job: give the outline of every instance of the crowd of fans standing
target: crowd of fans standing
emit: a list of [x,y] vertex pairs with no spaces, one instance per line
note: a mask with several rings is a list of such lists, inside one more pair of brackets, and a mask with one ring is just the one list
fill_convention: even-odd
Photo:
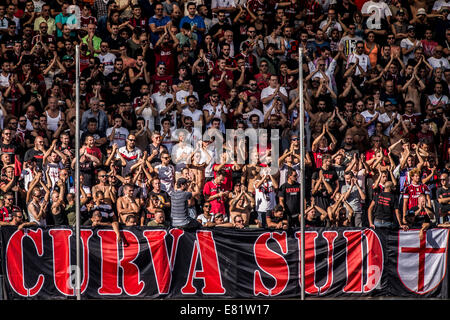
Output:
[[[75,46],[80,45],[80,88],[81,126],[80,172],[81,218],[84,225],[143,226],[262,228],[284,229],[298,226],[300,221],[299,68],[303,71],[306,149],[305,216],[307,226],[348,226],[382,228],[421,228],[422,232],[431,226],[447,227],[450,202],[448,185],[449,159],[449,122],[448,118],[450,67],[450,1],[405,0],[210,0],[179,1],[123,0],[7,0],[0,5],[0,118],[1,136],[0,225],[73,225],[75,221],[74,177],[75,167]],[[204,137],[203,132],[219,132],[225,138],[227,128],[242,132],[249,128],[257,129],[258,144],[250,149],[248,139],[232,145],[224,143],[224,152],[219,151],[216,138]],[[303,49],[303,64],[299,66],[298,47]],[[271,159],[275,147],[279,148],[279,158]],[[279,169],[275,172],[269,170],[276,160]]]

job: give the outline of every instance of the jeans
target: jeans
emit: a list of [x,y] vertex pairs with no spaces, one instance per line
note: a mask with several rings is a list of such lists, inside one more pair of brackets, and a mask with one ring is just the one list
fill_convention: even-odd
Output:
[[395,223],[384,220],[381,220],[375,219],[374,222],[375,227],[378,228],[393,228],[394,226],[394,224]]
[[257,218],[261,223],[263,228],[265,228],[267,226],[266,221],[266,212],[257,211]]

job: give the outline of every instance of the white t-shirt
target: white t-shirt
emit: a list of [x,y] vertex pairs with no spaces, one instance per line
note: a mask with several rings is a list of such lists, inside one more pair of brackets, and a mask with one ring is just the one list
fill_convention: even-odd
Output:
[[449,103],[449,98],[445,95],[443,95],[439,98],[438,99],[434,93],[433,95],[429,95],[428,97],[432,105],[434,106],[442,102],[444,105]]
[[[216,107],[215,113],[213,117],[213,118],[217,118],[220,119],[220,130],[223,132],[221,133],[225,133],[225,126],[223,122],[221,117],[222,115],[222,113],[227,114],[228,112],[226,106],[220,103]],[[214,112],[213,106],[209,103],[203,106],[203,111],[205,111],[205,110],[209,112],[209,115],[212,115],[212,112]],[[210,128],[211,126],[211,122],[207,124],[206,123],[206,128]]]
[[267,212],[268,210],[272,210],[275,207],[276,203],[275,191],[271,180],[268,180],[261,184],[260,188],[256,188],[256,183],[254,183],[255,191],[255,195],[256,211],[258,211]]
[[114,63],[116,59],[116,57],[115,55],[111,53],[104,54],[106,55],[99,54],[98,57],[100,61],[100,62],[104,64],[104,71],[103,73],[105,77],[114,71]]
[[[367,110],[365,110],[359,114],[364,117],[366,123],[368,122],[375,117],[378,113],[376,110],[374,114],[369,113],[369,111]],[[374,135],[375,129],[376,122],[374,122],[369,126],[367,128],[369,137],[370,136]]]
[[[422,45],[420,41],[416,39],[414,43],[409,39],[407,38],[405,38],[401,40],[400,45],[401,48],[409,49],[415,45],[413,44],[419,44],[420,47],[422,47]],[[409,54],[405,55],[403,55],[403,61],[406,65],[409,59],[414,59],[414,50],[412,50]]]
[[[142,156],[142,151],[137,147],[134,148],[134,150],[130,151],[127,150],[126,146],[124,146],[120,148],[119,147],[118,151],[126,161],[126,166],[122,168],[122,176],[123,176],[129,173],[131,166],[133,166]],[[121,158],[120,157],[117,153],[116,158],[117,159]]]
[[[372,67],[370,63],[370,59],[369,59],[368,55],[364,54],[359,55],[355,53],[353,53],[348,56],[348,57],[346,69],[348,69],[350,63],[356,63],[356,59],[358,58],[359,60],[359,64],[365,72]],[[355,70],[355,75],[360,75],[361,73],[358,67]]]
[[[390,122],[392,118],[389,117],[387,113],[384,113],[379,116],[378,121],[384,124]],[[393,124],[392,124],[384,130],[384,134],[387,136],[389,136],[389,134],[393,127]],[[400,120],[400,116],[397,112],[397,119]]]
[[434,57],[430,57],[428,60],[428,63],[435,69],[441,67],[445,69],[443,70],[450,69],[450,65],[447,59],[443,57],[439,59],[438,59]]
[[[187,102],[186,98],[190,95],[191,95],[189,91],[183,90],[179,90],[176,94],[176,100],[181,104],[186,104]],[[197,92],[193,91],[192,94],[193,95],[199,100],[199,97]]]
[[251,127],[250,117],[254,114],[258,115],[259,117],[259,123],[263,123],[264,121],[264,114],[258,109],[254,108],[254,109],[245,114],[244,115],[244,120],[246,116],[247,124],[247,126]]
[[[111,146],[115,143],[117,144],[119,148],[120,148],[126,145],[126,139],[128,136],[129,132],[126,128],[122,127],[118,128],[116,128],[114,138],[112,142],[110,142],[110,146]],[[109,127],[111,128],[107,128],[106,132],[106,136],[109,137],[111,135],[113,128],[114,127]]]
[[166,192],[171,196],[174,191],[174,187],[175,171],[174,167],[171,165],[165,166],[161,164],[158,165],[154,167],[158,170],[158,177],[160,178],[161,182],[161,189]]
[[200,110],[196,109],[192,112],[188,107],[185,107],[182,111],[182,115],[186,117],[186,116],[190,116],[194,122],[197,121],[199,121],[203,115],[203,112]]
[[[156,123],[160,125],[160,120],[164,117],[166,117],[170,115],[168,114],[161,116],[160,114],[166,107],[166,100],[170,98],[174,99],[173,98],[173,96],[171,93],[167,93],[163,96],[159,91],[151,95],[151,99],[152,99],[158,112],[158,115],[154,118],[156,118]],[[176,126],[176,120],[174,124],[172,125]]]
[[[333,21],[329,26],[326,31],[326,33],[329,37],[330,35],[330,34],[333,29],[337,29],[340,33],[343,30],[339,22],[335,21]],[[328,24],[328,20],[326,19],[320,23],[319,28],[321,29]]]
[[[270,96],[275,92],[276,88],[272,88],[269,86],[268,86],[261,91],[261,100]],[[263,107],[264,115],[272,105],[275,98],[271,100],[266,104],[263,104]],[[280,87],[279,92],[281,92],[283,95],[288,96],[288,94],[285,88],[284,87]],[[285,105],[282,99],[281,101],[282,105],[282,112],[286,114]],[[278,93],[277,96],[280,96]]]

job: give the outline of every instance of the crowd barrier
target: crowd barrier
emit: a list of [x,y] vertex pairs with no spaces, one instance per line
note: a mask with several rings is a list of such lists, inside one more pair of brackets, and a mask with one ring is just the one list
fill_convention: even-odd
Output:
[[[115,298],[176,299],[190,298],[248,298],[265,299],[288,298],[300,299],[301,290],[300,260],[301,236],[300,230],[273,231],[260,229],[246,230],[206,228],[195,231],[186,231],[179,229],[161,229],[146,227],[126,227],[121,230],[123,241],[118,243],[114,231],[109,227],[81,228],[81,299]],[[448,295],[447,264],[449,229],[429,229],[424,238],[419,239],[419,230],[400,231],[358,228],[307,228],[305,234],[305,297],[374,297],[379,296],[447,299]],[[65,299],[75,296],[76,250],[75,228],[63,227],[31,228],[19,230],[14,226],[0,227],[2,276],[4,299]]]

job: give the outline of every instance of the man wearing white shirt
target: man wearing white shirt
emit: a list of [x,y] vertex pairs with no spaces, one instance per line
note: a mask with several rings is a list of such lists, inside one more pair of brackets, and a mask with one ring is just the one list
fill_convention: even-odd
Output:
[[[356,45],[356,49],[355,53],[350,54],[348,57],[346,69],[350,68],[350,63],[359,63],[359,64],[364,71],[365,72],[372,68],[368,55],[364,54],[364,45],[363,41],[358,41]],[[355,75],[360,75],[361,71],[357,67],[355,70]]]
[[333,29],[337,29],[341,35],[343,30],[342,27],[339,22],[336,21],[336,14],[335,9],[328,8],[328,14],[327,19],[324,20],[320,23],[319,28],[330,37],[331,32]]
[[116,59],[115,55],[109,52],[109,46],[108,42],[104,41],[102,41],[100,47],[101,51],[98,57],[100,61],[104,66],[104,73],[103,71],[104,76],[107,76],[114,71],[114,63]]
[[220,120],[220,131],[225,134],[225,127],[224,123],[226,120],[226,115],[228,112],[226,107],[220,100],[219,93],[216,91],[212,91],[209,97],[210,102],[203,106],[203,113],[205,120],[206,128],[210,128],[212,124],[212,119],[216,118]]
[[434,93],[433,95],[429,95],[428,98],[429,103],[436,107],[437,106],[442,105],[445,107],[449,102],[449,98],[445,95],[443,93],[443,87],[441,83],[436,83],[434,89]]
[[385,128],[383,133],[388,137],[393,127],[393,123],[396,117],[399,121],[401,118],[397,111],[396,113],[395,110],[395,105],[393,105],[391,101],[387,100],[384,104],[385,113],[381,114],[378,119],[378,121],[382,123],[384,128]]
[[408,37],[401,40],[400,45],[402,51],[403,57],[403,61],[405,65],[407,64],[409,59],[413,59],[415,58],[414,53],[417,47],[422,47],[422,43],[417,38],[416,40],[415,32],[415,28],[412,24],[407,27]]
[[160,83],[159,88],[157,92],[152,94],[151,97],[155,105],[156,109],[158,112],[158,114],[156,118],[156,123],[160,125],[160,121],[163,117],[167,116],[167,113],[171,111],[172,110],[166,110],[167,108],[166,102],[169,98],[173,100],[173,96],[171,93],[167,92],[168,86],[167,82],[163,80]]
[[317,61],[317,68],[311,60],[308,64],[311,73],[317,73],[311,78],[324,78],[322,74],[322,73],[326,75],[328,78],[328,86],[336,91],[335,81],[334,76],[334,72],[336,67],[337,61],[333,58],[329,64],[327,69],[326,66],[326,62],[324,58],[318,58]]
[[443,57],[443,48],[441,45],[437,45],[435,49],[432,57],[428,58],[428,62],[433,68],[434,69],[439,68],[439,67],[444,69],[443,71],[447,70],[445,69],[450,69],[450,65],[448,61],[448,59]]
[[126,128],[122,127],[123,120],[121,116],[118,114],[114,117],[113,121],[114,125],[106,130],[106,135],[111,144],[108,145],[112,146],[113,144],[117,144],[118,148],[124,147],[126,144],[126,140],[129,134],[129,132]]
[[256,97],[251,95],[248,99],[247,107],[249,111],[247,113],[243,114],[243,118],[247,120],[247,126],[249,127],[253,126],[251,124],[251,117],[254,113],[255,114],[257,115],[259,119],[258,122],[259,124],[263,124],[264,120],[264,114],[257,108],[258,106],[258,101]]
[[374,101],[372,97],[368,97],[366,101],[366,110],[365,110],[359,114],[364,117],[365,121],[365,123],[363,126],[367,129],[369,137],[373,135],[375,132],[375,123],[379,116],[379,112],[375,111],[375,106]]
[[285,113],[285,104],[288,103],[288,94],[285,88],[280,86],[277,75],[271,75],[269,79],[269,86],[263,89],[261,93],[261,101],[263,104],[263,110],[265,114],[268,111],[272,105],[276,96],[281,98],[283,112]]
[[203,113],[201,110],[197,109],[198,99],[193,95],[191,95],[187,97],[187,105],[182,111],[182,116],[183,118],[187,116],[191,117],[191,118],[194,122],[197,121],[201,121],[203,124]]
[[181,86],[181,90],[177,91],[176,96],[176,100],[184,107],[186,106],[187,102],[187,98],[192,95],[194,95],[198,101],[199,97],[197,92],[193,91],[191,81],[189,78],[185,78],[187,79],[184,79]]

